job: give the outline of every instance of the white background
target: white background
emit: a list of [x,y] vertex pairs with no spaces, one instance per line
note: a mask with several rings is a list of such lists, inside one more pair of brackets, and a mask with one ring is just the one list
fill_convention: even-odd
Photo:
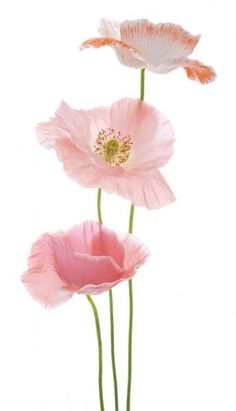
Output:
[[[96,219],[96,190],[83,189],[66,176],[54,153],[43,149],[37,142],[34,130],[37,122],[48,120],[63,98],[74,108],[90,108],[100,105],[108,105],[123,97],[139,96],[139,72],[120,65],[111,49],[78,51],[79,43],[97,34],[98,19],[105,16],[120,20],[146,17],[155,22],[172,22],[180,24],[193,33],[203,35],[192,57],[214,66],[218,76],[216,82],[206,86],[188,80],[182,69],[167,75],[146,74],[146,101],[158,107],[172,122],[176,135],[175,154],[163,172],[178,199],[175,203],[160,210],[151,212],[143,208],[136,209],[134,231],[151,249],[152,256],[144,267],[140,269],[134,281],[135,309],[132,411],[236,411],[236,273],[235,253],[236,211],[235,76],[235,45],[236,31],[233,1],[147,0],[142,2],[122,0],[116,2],[109,0],[90,1],[66,0],[16,1],[4,0],[0,14],[1,62],[0,66],[1,132],[0,159],[1,175],[1,217],[0,356],[0,410],[5,411],[99,411],[97,391],[97,351],[94,323],[90,307],[83,296],[77,296],[59,308],[48,311],[30,298],[20,281],[20,274],[24,272],[31,245],[43,232],[66,228],[87,218]],[[116,315],[117,354],[121,411],[125,409],[127,342],[127,285],[123,284],[114,290]],[[113,411],[112,377],[109,360],[108,297],[103,295],[96,298],[101,317],[105,355],[105,397],[106,411]],[[123,231],[127,230],[129,203],[115,195],[104,195],[103,202],[104,223],[110,227]]]

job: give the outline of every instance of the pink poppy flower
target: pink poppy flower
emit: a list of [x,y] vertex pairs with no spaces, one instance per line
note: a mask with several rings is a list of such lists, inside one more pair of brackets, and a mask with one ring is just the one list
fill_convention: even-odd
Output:
[[67,232],[59,232],[52,234],[44,234],[33,244],[30,256],[28,262],[28,271],[22,275],[22,280],[26,287],[33,297],[47,307],[52,307],[60,304],[71,298],[75,293],[80,294],[99,294],[113,287],[122,281],[133,277],[138,267],[145,262],[145,260],[149,254],[146,248],[133,236],[129,234],[121,235],[114,232],[95,222],[87,221],[79,225],[74,227]]
[[160,207],[171,202],[175,199],[159,169],[166,164],[172,154],[174,137],[172,128],[169,122],[156,108],[138,99],[131,99],[127,98],[114,103],[110,108],[100,107],[90,110],[72,110],[64,101],[56,112],[56,116],[45,123],[41,123],[37,128],[37,134],[41,143],[47,148],[54,148],[58,157],[63,163],[66,173],[80,184],[87,187],[96,188],[101,187],[110,192],[114,192],[132,201],[134,205],[147,207],[151,209]]
[[86,41],[81,45],[81,49],[92,47],[98,48],[109,45],[114,49],[119,60],[124,65],[140,69],[145,68],[150,71],[157,73],[167,73],[179,67],[184,67],[189,79],[201,81],[202,85],[214,80],[216,75],[212,67],[206,66],[197,60],[191,60],[188,57],[193,51],[201,36],[193,36],[178,25],[170,23],[164,23],[154,24],[145,19],[130,21],[125,21],[121,23],[107,19],[102,19],[100,23],[99,30],[102,37],[98,38],[92,38]]

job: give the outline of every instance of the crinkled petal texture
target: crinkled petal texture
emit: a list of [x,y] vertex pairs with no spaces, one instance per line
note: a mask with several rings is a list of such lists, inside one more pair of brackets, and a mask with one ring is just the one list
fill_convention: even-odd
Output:
[[99,294],[111,288],[124,280],[131,278],[135,273],[138,267],[143,264],[149,253],[142,243],[130,234],[125,235],[117,234],[95,222],[87,221],[82,224],[74,227],[69,232],[60,232],[53,234],[44,234],[33,244],[30,256],[28,262],[28,271],[22,275],[22,280],[33,297],[47,307],[54,307],[70,299],[74,293],[91,294]]
[[[166,23],[154,24],[145,19],[130,21],[125,21],[120,24],[112,20],[106,19],[102,19],[99,28],[99,32],[104,37],[98,38],[93,38],[86,41],[81,45],[81,49],[89,47],[93,47],[98,48],[104,46],[111,46],[115,51],[120,62],[125,65],[136,68],[144,68],[157,73],[167,73],[179,67],[183,67],[190,79],[197,80],[204,84],[214,80],[216,74],[212,67],[205,66],[198,61],[192,60],[190,64],[192,68],[190,73],[189,64],[186,65],[186,59],[193,51],[201,36],[194,36],[178,25],[170,23]],[[204,67],[205,73],[203,74],[202,67]]]
[[[170,203],[175,200],[173,193],[167,184],[159,169],[166,164],[173,152],[174,134],[170,122],[154,107],[138,99],[125,98],[115,103],[109,108],[99,107],[88,111],[71,109],[66,103],[62,103],[56,113],[55,118],[50,119],[48,123],[40,123],[37,128],[37,135],[42,145],[47,148],[54,148],[58,157],[62,162],[66,173],[80,184],[87,187],[94,188],[103,187],[106,191],[115,193],[130,200],[134,205],[146,207],[150,209],[158,208]],[[129,158],[123,164],[114,166],[108,163],[103,157],[95,152],[94,145],[100,130],[114,129],[114,134],[120,132],[122,136],[130,136],[132,141]]]

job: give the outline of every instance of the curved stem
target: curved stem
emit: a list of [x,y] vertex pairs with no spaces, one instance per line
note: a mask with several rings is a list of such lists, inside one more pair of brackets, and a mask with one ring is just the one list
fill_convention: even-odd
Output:
[[103,374],[103,361],[102,346],[102,342],[100,324],[98,313],[96,306],[91,296],[90,295],[86,295],[87,298],[92,308],[94,314],[96,329],[98,344],[98,350],[99,366],[98,379],[99,389],[100,409],[102,411],[104,411],[103,389],[102,372]]
[[[110,321],[110,326],[111,348],[111,353],[112,367],[113,377],[114,389],[115,407],[115,411],[119,411],[118,389],[117,376],[116,368],[115,353],[115,340],[114,321],[114,317],[113,298],[113,294],[112,290],[109,290],[109,299]],[[98,220],[100,224],[103,224],[102,213],[101,205],[102,193],[102,189],[100,188],[98,189],[97,198],[97,208]]]
[[[128,373],[127,394],[126,411],[130,411],[131,403],[131,394],[132,372],[132,350],[133,328],[133,288],[132,279],[128,280],[129,292],[129,321],[128,344]],[[145,69],[143,68],[140,73],[140,100],[144,100],[145,90]],[[131,204],[130,209],[129,222],[129,226],[128,231],[131,235],[133,233],[133,229],[134,213],[135,208],[133,204]]]

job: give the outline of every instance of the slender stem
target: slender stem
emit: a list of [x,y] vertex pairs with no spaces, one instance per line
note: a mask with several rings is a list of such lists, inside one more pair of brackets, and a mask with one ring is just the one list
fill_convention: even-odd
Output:
[[99,392],[100,406],[100,410],[103,411],[105,410],[104,406],[103,393],[103,382],[102,378],[103,370],[103,361],[102,346],[102,342],[100,324],[98,313],[96,306],[93,300],[90,295],[86,295],[87,298],[92,308],[94,315],[95,320],[97,337],[98,343],[98,351],[99,365],[98,378]]
[[141,76],[140,74],[141,79],[140,79],[141,81],[140,84],[141,82],[140,87],[140,99],[143,100],[144,100],[145,83],[145,69],[143,69],[145,68],[141,69]]
[[[112,290],[109,290],[109,299],[110,321],[110,327],[111,347],[111,351],[112,369],[113,375],[114,391],[115,407],[115,411],[119,411],[118,389],[117,376],[116,368],[115,353],[115,340],[114,321],[114,317],[113,298],[113,294]],[[101,205],[102,193],[102,189],[100,188],[98,189],[97,200],[97,208],[98,220],[100,224],[103,224],[102,213]]]
[[97,198],[97,208],[98,220],[100,224],[103,224],[102,216],[101,207],[101,202],[102,192],[102,188],[100,188],[98,189]]
[[[129,321],[128,344],[128,373],[127,394],[126,411],[130,411],[131,403],[131,394],[132,372],[132,350],[133,328],[133,287],[132,280],[131,278],[128,282],[129,290]],[[144,101],[145,89],[145,69],[143,68],[140,73],[140,99]],[[134,213],[135,208],[133,204],[131,204],[130,209],[129,222],[129,226],[128,230],[131,235],[133,233],[133,229]]]
[[129,224],[129,225],[128,231],[131,235],[133,231],[133,226],[134,214],[135,208],[133,204],[131,204],[130,209]]
[[[132,348],[133,326],[133,291],[132,280],[131,278],[128,282],[129,290],[129,322],[128,343],[128,377],[127,390],[127,394],[126,411],[130,411],[131,395],[132,370]],[[128,230],[130,234],[133,232],[133,228],[134,212],[135,209],[133,204],[131,204],[130,209],[129,223],[129,227]]]
[[112,290],[109,290],[109,297],[110,317],[110,326],[111,346],[111,351],[112,367],[113,375],[114,387],[115,407],[115,411],[119,411],[118,389],[117,376],[116,370],[115,353],[115,345],[114,326],[114,319],[113,300],[113,295]]

